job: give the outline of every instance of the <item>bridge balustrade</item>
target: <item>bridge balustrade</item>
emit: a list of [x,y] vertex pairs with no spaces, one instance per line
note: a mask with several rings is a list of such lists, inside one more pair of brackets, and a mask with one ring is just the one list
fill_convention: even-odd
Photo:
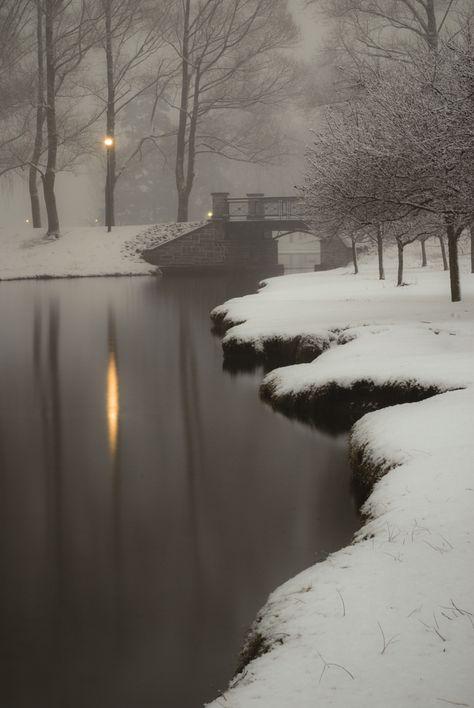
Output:
[[298,197],[269,197],[249,195],[245,198],[227,198],[227,219],[230,221],[261,220],[270,221],[283,221],[300,220],[304,218],[304,205],[303,200]]

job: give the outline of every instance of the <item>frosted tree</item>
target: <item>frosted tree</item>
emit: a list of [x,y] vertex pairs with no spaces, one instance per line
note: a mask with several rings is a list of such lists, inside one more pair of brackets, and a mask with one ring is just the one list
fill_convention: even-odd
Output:
[[458,257],[458,238],[474,219],[474,172],[472,168],[474,156],[474,137],[472,131],[472,112],[474,108],[474,48],[471,36],[467,33],[457,41],[443,47],[438,53],[428,52],[420,53],[415,62],[391,72],[381,79],[368,84],[368,123],[376,146],[385,151],[380,174],[385,184],[385,194],[380,201],[392,207],[425,212],[439,219],[445,226],[448,244],[452,301],[461,300]]
[[363,96],[356,101],[326,110],[326,125],[316,133],[316,139],[308,157],[308,175],[304,190],[310,208],[323,218],[336,209],[356,223],[378,223],[400,221],[413,214],[424,212],[444,226],[447,235],[450,271],[451,295],[453,301],[461,300],[458,254],[458,240],[464,229],[470,226],[474,218],[474,169],[474,136],[472,132],[472,115],[474,108],[474,50],[470,33],[466,32],[436,52],[420,50],[411,62],[377,72],[369,72],[365,78]]
[[[306,159],[308,168],[305,183],[301,190],[305,199],[307,218],[316,225],[323,225],[350,236],[353,247],[353,255],[358,240],[372,241],[377,247],[379,279],[385,279],[383,250],[384,246],[385,222],[401,216],[385,206],[381,208],[379,200],[385,194],[383,183],[378,181],[377,170],[382,157],[373,149],[366,125],[367,113],[363,102],[350,101],[324,108],[320,115],[320,128],[314,132],[314,144],[307,150]],[[359,194],[362,182],[370,196],[362,200]],[[353,268],[358,269],[355,259]]]
[[397,247],[398,266],[397,271],[397,287],[404,285],[403,277],[404,269],[404,250],[406,246],[417,241],[424,243],[432,236],[439,236],[442,229],[442,225],[437,217],[423,211],[411,213],[407,218],[389,223],[387,229],[389,239],[395,242]]

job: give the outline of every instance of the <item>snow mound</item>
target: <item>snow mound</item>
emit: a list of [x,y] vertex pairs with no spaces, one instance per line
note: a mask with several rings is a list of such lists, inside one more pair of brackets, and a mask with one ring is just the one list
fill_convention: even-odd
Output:
[[264,380],[264,385],[272,387],[276,398],[287,395],[309,395],[325,387],[333,385],[349,389],[359,382],[369,382],[375,386],[395,386],[406,387],[413,383],[428,389],[435,388],[440,392],[474,385],[474,324],[448,322],[435,327],[425,324],[401,324],[373,327],[368,326],[349,328],[343,332],[342,338],[346,343],[332,347],[311,363],[291,366],[271,372]]

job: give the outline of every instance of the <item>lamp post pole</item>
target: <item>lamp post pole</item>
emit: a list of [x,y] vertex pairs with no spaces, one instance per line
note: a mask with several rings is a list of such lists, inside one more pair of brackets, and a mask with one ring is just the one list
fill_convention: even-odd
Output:
[[107,136],[104,138],[104,142],[106,149],[107,168],[106,183],[106,221],[107,231],[111,233],[112,227],[112,214],[113,192],[111,169],[111,151],[114,146],[114,140],[112,136]]

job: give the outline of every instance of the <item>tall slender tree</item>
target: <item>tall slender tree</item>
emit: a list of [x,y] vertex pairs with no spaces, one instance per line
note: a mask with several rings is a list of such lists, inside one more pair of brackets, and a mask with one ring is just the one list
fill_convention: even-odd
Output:
[[[236,159],[254,161],[263,155],[263,139],[271,138],[269,144],[273,148],[271,137],[255,129],[248,132],[246,141],[227,128],[233,123],[229,116],[238,111],[243,121],[259,105],[280,101],[290,92],[292,73],[289,63],[277,51],[291,46],[297,36],[297,31],[288,9],[286,0],[200,0],[196,2],[184,0],[175,6],[171,32],[165,34],[165,39],[179,66],[179,80],[174,98],[169,99],[169,105],[177,111],[177,124],[175,174],[178,202],[177,221],[188,220],[189,201],[195,178],[197,156],[204,152],[217,154]],[[220,116],[216,121],[212,122],[212,116]]]
[[46,164],[41,174],[47,217],[47,236],[58,237],[60,233],[60,225],[55,192],[56,175],[58,170],[58,151],[61,145],[76,141],[83,130],[95,120],[96,116],[86,119],[82,126],[73,128],[69,135],[60,137],[58,127],[58,97],[62,99],[62,92],[66,94],[69,105],[74,96],[73,89],[76,84],[75,76],[88,52],[97,42],[95,27],[97,19],[88,9],[90,0],[43,0],[44,14],[45,87],[46,102],[44,110],[46,127]]
[[43,147],[43,131],[45,114],[44,97],[44,85],[45,81],[44,70],[44,48],[43,27],[44,15],[43,0],[34,0],[35,5],[36,37],[36,107],[35,130],[34,141],[29,168],[29,190],[33,228],[40,228],[42,224],[40,201],[38,189],[38,177],[39,165]]
[[[117,170],[117,155],[116,132],[117,122],[122,111],[143,93],[153,90],[157,98],[164,89],[176,69],[170,67],[167,57],[161,56],[159,51],[163,43],[162,32],[164,32],[170,5],[169,0],[164,1],[153,6],[146,0],[99,0],[98,12],[102,15],[103,30],[101,41],[105,56],[105,92],[99,87],[94,93],[104,100],[106,107],[106,135],[112,138],[112,144],[108,149],[108,165],[105,189],[105,205],[106,223],[115,224],[114,194],[117,180],[130,155],[122,161],[122,166]],[[129,150],[134,153],[136,146],[132,145]]]
[[30,14],[30,0],[0,0],[0,160],[0,176],[23,166],[24,161],[20,153],[19,147],[24,141],[27,128],[27,118],[30,87],[27,73],[23,65],[31,49]]
[[55,186],[58,144],[56,101],[56,89],[55,22],[62,0],[44,0],[45,34],[45,55],[46,101],[45,112],[47,131],[47,161],[45,173],[42,175],[44,196],[48,223],[47,232],[48,236],[59,236],[60,228],[55,191]]

